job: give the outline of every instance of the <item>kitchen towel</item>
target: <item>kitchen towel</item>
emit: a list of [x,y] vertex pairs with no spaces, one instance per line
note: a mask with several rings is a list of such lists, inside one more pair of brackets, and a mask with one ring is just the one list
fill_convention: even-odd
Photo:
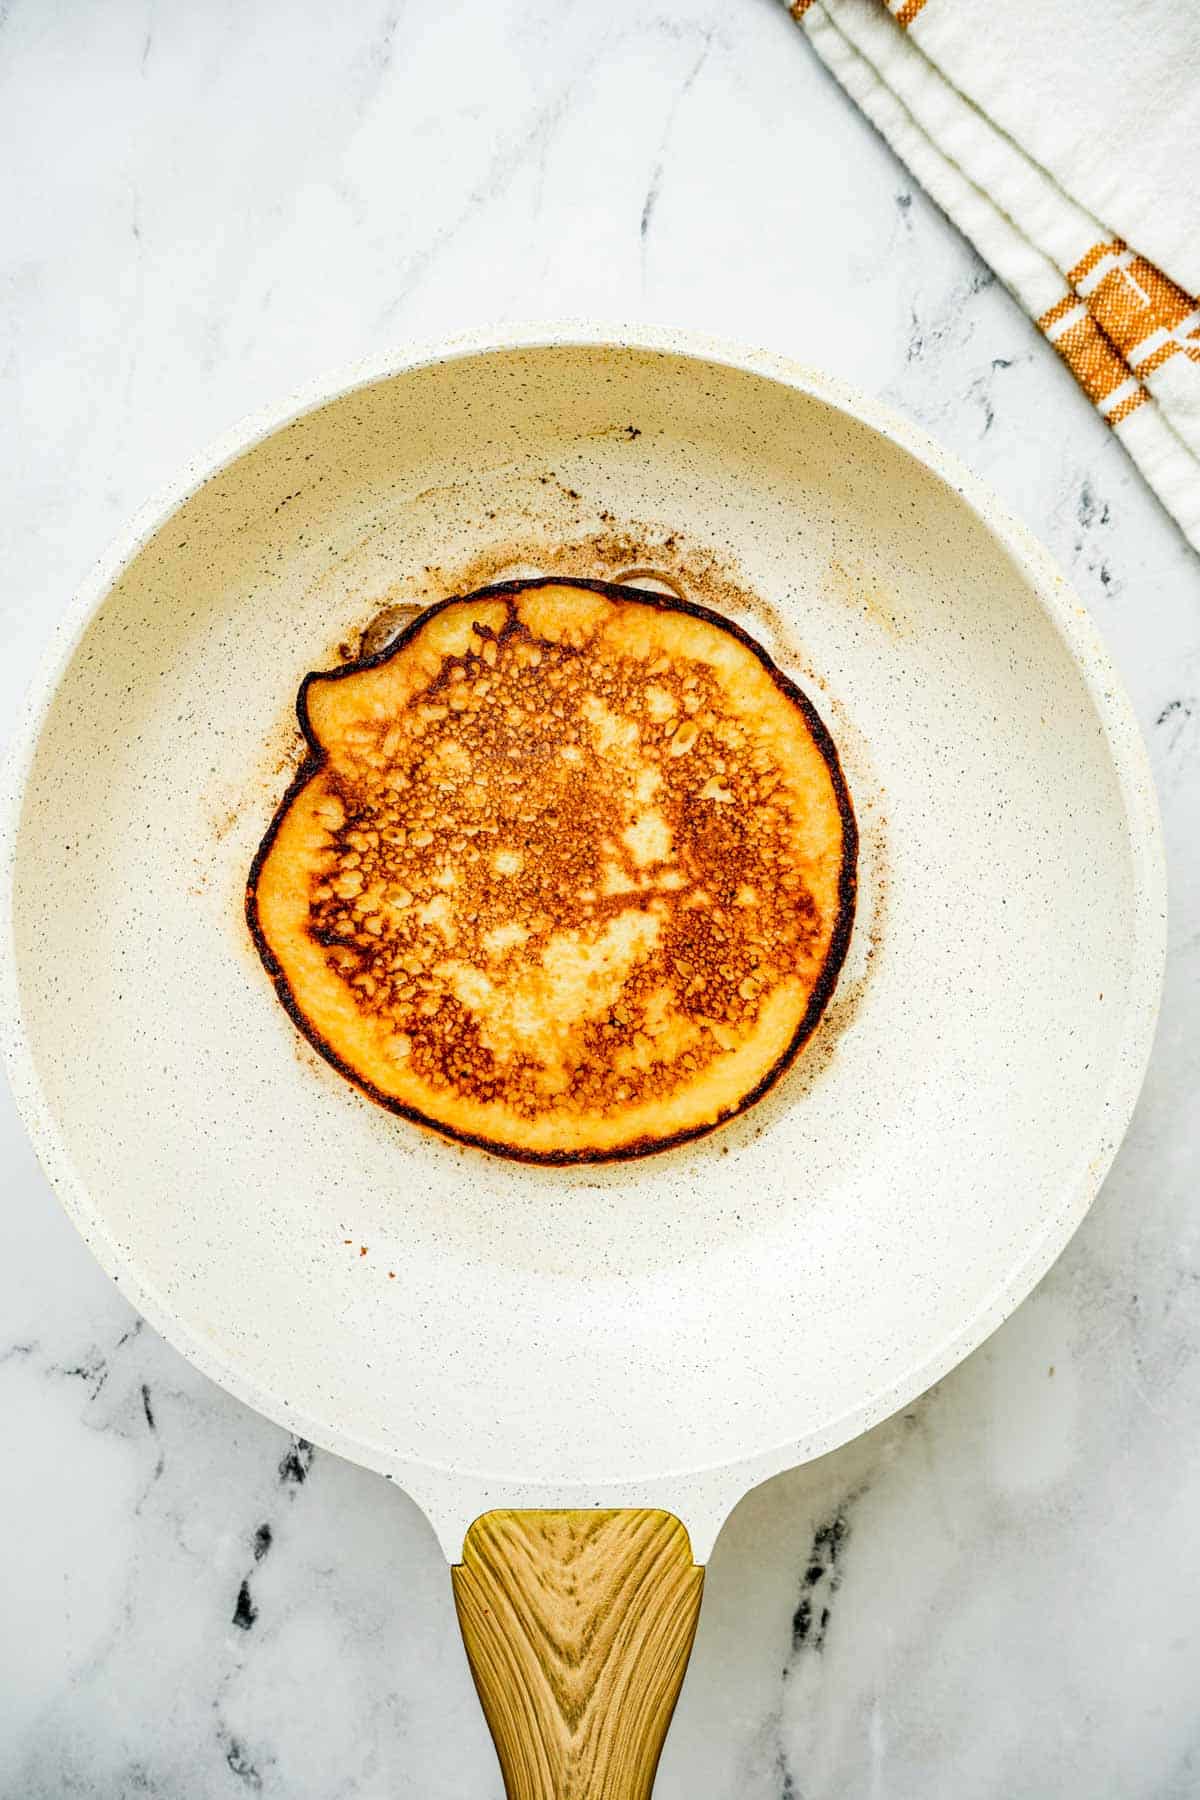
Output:
[[1022,304],[1065,361],[1194,547],[1200,550],[1200,172],[1200,0],[902,0],[791,0],[790,9],[822,61]]

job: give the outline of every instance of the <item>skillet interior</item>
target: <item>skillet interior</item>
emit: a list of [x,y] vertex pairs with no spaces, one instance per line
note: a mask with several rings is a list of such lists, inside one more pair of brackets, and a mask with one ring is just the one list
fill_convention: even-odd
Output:
[[[281,428],[219,472],[150,535],[83,632],[41,725],[21,815],[13,881],[19,1005],[33,1065],[23,1098],[48,1166],[101,1259],[187,1351],[252,1402],[374,1466],[472,1468],[501,1483],[609,1487],[776,1453],[778,1465],[836,1442],[924,1386],[1025,1292],[1082,1214],[1124,1126],[1149,1042],[1159,950],[1155,845],[1138,744],[1106,664],[1042,565],[1013,552],[945,480],[817,391],[674,351],[557,345],[432,362],[354,390]],[[862,829],[859,923],[840,991],[809,1052],[761,1105],[714,1137],[640,1164],[572,1171],[507,1165],[418,1131],[358,1097],[295,1038],[251,946],[241,909],[245,873],[300,748],[291,705],[304,672],[337,657],[380,606],[564,566],[597,578],[646,564],[747,625],[817,701],[839,743]]]

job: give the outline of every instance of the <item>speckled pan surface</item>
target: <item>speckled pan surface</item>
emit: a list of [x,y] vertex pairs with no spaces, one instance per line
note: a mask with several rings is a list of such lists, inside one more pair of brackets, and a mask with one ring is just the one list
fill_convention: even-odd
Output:
[[[49,1175],[96,1255],[155,1326],[219,1382],[308,1437],[393,1476],[427,1509],[451,1557],[470,1518],[491,1504],[663,1504],[685,1520],[700,1558],[745,1487],[848,1438],[914,1396],[970,1349],[1027,1293],[1084,1215],[1127,1123],[1149,1051],[1162,968],[1164,885],[1151,780],[1130,708],[1088,621],[1046,556],[955,462],[881,407],[779,359],[690,340],[576,330],[461,343],[404,361],[239,433],[136,525],[82,593],[10,759],[6,862],[12,937],[4,974],[5,1043],[17,1097]],[[300,750],[293,700],[307,670],[332,665],[384,603],[430,600],[514,575],[561,572],[608,578],[648,567],[747,628],[812,697],[837,741],[862,828],[859,917],[841,983],[819,1032],[787,1077],[756,1108],[705,1140],[639,1163],[560,1170],[511,1164],[441,1140],[373,1106],[309,1051],[275,1000],[242,917],[244,876]]]

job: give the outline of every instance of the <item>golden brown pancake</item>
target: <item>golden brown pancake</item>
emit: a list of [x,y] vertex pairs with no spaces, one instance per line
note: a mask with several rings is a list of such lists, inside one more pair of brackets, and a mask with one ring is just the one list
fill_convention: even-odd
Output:
[[744,632],[705,608],[627,587],[557,580],[508,583],[428,608],[388,648],[352,666],[305,678],[297,709],[310,754],[275,816],[249,875],[246,916],[281,999],[312,1045],[375,1100],[412,1120],[510,1157],[562,1163],[642,1155],[706,1132],[755,1101],[790,1062],[819,1020],[846,950],[854,911],[856,828],[835,748],[809,702]]

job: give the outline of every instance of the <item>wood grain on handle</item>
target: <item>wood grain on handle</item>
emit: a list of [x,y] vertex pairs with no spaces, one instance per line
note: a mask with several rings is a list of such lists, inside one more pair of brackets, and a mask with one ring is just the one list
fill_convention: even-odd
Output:
[[452,1570],[456,1605],[467,1653],[499,1757],[509,1800],[647,1800],[695,1635],[704,1571],[693,1563],[687,1532],[678,1520],[662,1510],[498,1511],[483,1515],[468,1531],[462,1563]]

